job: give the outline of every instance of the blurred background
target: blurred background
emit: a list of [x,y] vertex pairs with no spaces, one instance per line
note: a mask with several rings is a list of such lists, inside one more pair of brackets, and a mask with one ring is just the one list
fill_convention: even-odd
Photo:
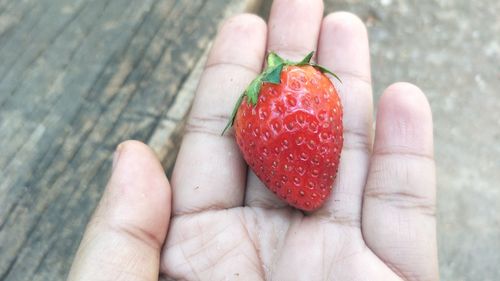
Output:
[[[61,280],[65,277],[87,221],[100,196],[108,176],[112,152],[119,142],[126,139],[139,139],[154,147],[169,174],[181,139],[184,118],[189,109],[207,51],[221,21],[232,14],[248,11],[267,17],[271,1],[259,0],[176,1],[172,0],[0,0],[0,280]],[[383,89],[395,81],[408,81],[419,85],[427,95],[433,109],[436,159],[438,174],[438,233],[441,276],[443,280],[500,280],[500,69],[500,1],[494,0],[326,0],[325,13],[340,10],[350,11],[361,17],[368,27],[370,38],[375,99],[376,103]]]

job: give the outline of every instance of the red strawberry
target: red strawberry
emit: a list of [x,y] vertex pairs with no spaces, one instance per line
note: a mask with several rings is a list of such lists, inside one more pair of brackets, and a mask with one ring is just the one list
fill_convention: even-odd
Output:
[[343,142],[342,107],[336,89],[324,72],[337,76],[321,66],[310,63],[313,52],[300,62],[295,63],[284,60],[274,53],[268,55],[268,67],[251,83],[238,102],[228,127],[234,123],[236,139],[245,160],[262,182],[279,197],[298,209],[309,211],[319,208],[330,195],[338,167]]

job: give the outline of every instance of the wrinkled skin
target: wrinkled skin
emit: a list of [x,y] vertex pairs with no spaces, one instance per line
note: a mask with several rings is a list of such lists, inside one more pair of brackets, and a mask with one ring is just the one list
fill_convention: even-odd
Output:
[[[165,269],[168,274],[177,278],[192,280],[222,280],[226,277],[232,278],[239,276],[244,280],[400,280],[397,276],[370,251],[365,244],[359,226],[359,221],[353,221],[349,218],[330,218],[319,216],[305,217],[301,212],[288,208],[270,209],[254,207],[241,207],[228,210],[202,212],[200,214],[177,217],[172,222],[171,235],[168,239],[164,262]],[[375,276],[379,279],[369,279]]]
[[[164,176],[161,165],[148,148],[136,142],[127,142],[119,147],[112,176],[100,205],[88,227],[70,273],[69,280],[156,280],[160,270],[166,279],[181,280],[438,280],[435,216],[435,170],[433,156],[432,117],[426,98],[418,88],[408,83],[395,83],[386,90],[379,101],[376,126],[373,130],[368,40],[365,27],[359,19],[349,13],[334,13],[323,19],[323,6],[320,0],[275,0],[268,25],[254,15],[241,15],[229,19],[221,28],[208,59],[187,124],[182,144],[170,183]],[[289,59],[297,59],[312,50],[317,50],[315,60],[337,73],[344,83],[337,84],[344,109],[344,143],[339,170],[332,194],[326,204],[317,211],[305,214],[286,205],[265,188],[252,171],[247,169],[232,135],[219,136],[240,93],[261,69],[266,50],[272,50]]]

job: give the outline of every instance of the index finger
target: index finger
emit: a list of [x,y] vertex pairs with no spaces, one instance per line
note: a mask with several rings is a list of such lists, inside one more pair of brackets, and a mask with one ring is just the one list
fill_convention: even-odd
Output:
[[262,19],[254,15],[244,14],[230,19],[222,26],[212,48],[204,71],[198,87],[195,100],[187,121],[186,130],[172,176],[173,200],[173,210],[174,214],[192,213],[207,209],[213,209],[228,208],[242,205],[246,181],[246,165],[231,133],[221,136],[222,131],[230,118],[230,114],[238,98],[250,82],[260,72],[265,52],[266,34],[266,24]]

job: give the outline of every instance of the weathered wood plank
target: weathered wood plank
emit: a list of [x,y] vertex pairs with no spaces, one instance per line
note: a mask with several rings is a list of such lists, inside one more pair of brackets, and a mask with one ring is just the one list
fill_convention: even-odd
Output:
[[[62,2],[57,5],[46,5],[46,0],[35,3],[27,15],[19,18],[19,23],[13,26],[9,36],[0,40],[0,60],[2,63],[0,66],[0,76],[2,80],[8,80],[12,79],[17,81],[17,83],[2,83],[2,92],[7,91],[12,95],[12,91],[22,82],[23,72],[19,71],[29,69],[27,66],[33,63],[44,50],[51,45],[58,36],[63,33],[64,29],[77,17],[84,6],[88,5],[86,1],[80,0],[74,1],[72,7],[64,6]],[[3,98],[0,98],[0,105],[3,104]],[[12,88],[4,88],[9,85]],[[7,97],[10,95],[1,95]]]
[[24,20],[29,13],[33,9],[34,5],[33,1],[11,1],[3,0],[0,4],[0,45],[7,40],[9,35],[13,34],[12,29]]
[[86,223],[99,198],[107,179],[112,151],[120,141],[132,138],[150,143],[159,154],[167,170],[171,168],[181,136],[183,119],[188,110],[203,63],[203,57],[219,23],[229,14],[254,7],[258,1],[222,1],[116,0],[72,1],[68,8],[68,1],[44,0],[25,7],[25,11],[38,16],[12,26],[6,34],[9,40],[0,42],[0,91],[0,179],[0,280],[56,280],[64,278]]

